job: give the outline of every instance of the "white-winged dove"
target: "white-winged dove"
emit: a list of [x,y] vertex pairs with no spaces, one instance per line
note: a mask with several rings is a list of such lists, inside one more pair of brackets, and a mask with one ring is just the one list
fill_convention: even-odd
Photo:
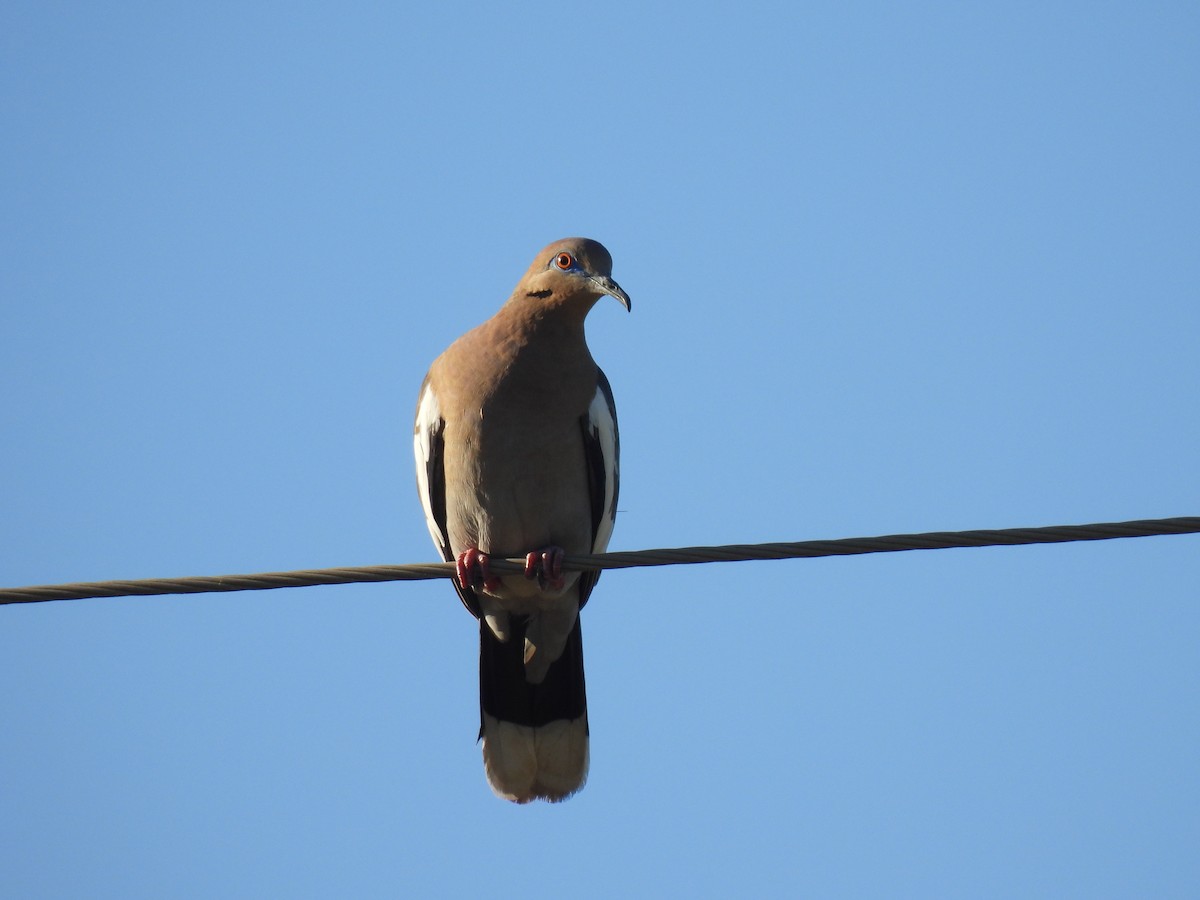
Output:
[[[432,364],[420,391],[414,437],[418,486],[430,533],[444,560],[457,560],[455,587],[466,608],[480,620],[480,735],[487,778],[497,795],[522,804],[536,798],[560,802],[582,788],[588,770],[588,728],[579,612],[599,577],[599,572],[563,572],[563,555],[604,552],[611,534],[617,504],[619,440],[614,402],[608,382],[585,343],[584,318],[601,295],[612,295],[629,310],[630,298],[611,276],[611,256],[601,244],[585,238],[556,241],[540,252],[503,307],[493,318],[459,338]],[[526,558],[525,574],[496,576],[489,571],[489,556]]]

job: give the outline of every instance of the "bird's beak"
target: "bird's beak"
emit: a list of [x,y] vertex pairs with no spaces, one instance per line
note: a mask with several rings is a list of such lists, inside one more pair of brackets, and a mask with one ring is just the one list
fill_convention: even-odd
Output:
[[627,311],[631,311],[631,300],[628,294],[609,276],[592,276],[592,280],[596,287],[600,292],[614,297],[625,307]]

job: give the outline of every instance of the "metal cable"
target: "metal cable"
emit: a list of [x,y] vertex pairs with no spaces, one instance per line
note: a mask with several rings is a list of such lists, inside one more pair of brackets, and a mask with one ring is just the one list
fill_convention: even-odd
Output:
[[[1181,517],[1112,523],[911,534],[846,539],[626,551],[567,557],[563,568],[574,571],[721,562],[792,559],[962,547],[1007,546],[1200,533],[1200,517]],[[334,568],[236,575],[80,583],[0,589],[0,604],[111,597],[255,590],[335,584],[437,579],[454,576],[454,563],[425,563],[421,564]],[[500,574],[524,572],[524,559],[491,559],[491,570]]]

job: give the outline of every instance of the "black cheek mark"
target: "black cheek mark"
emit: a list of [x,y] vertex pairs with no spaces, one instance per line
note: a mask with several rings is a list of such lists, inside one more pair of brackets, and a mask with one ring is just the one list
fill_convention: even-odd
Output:
[[548,290],[534,291],[528,292],[526,296],[541,298],[545,298],[551,296],[552,290],[546,289]]

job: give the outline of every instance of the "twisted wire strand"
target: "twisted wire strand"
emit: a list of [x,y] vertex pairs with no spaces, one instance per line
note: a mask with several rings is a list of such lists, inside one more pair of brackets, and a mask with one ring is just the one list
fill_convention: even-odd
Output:
[[[1200,533],[1200,517],[1180,517],[1108,523],[986,530],[952,531],[782,543],[765,543],[625,551],[567,557],[563,568],[574,571],[724,562],[810,558],[918,550],[1039,544]],[[454,563],[422,563],[418,564],[330,568],[237,575],[89,582],[0,589],[0,604],[9,604],[94,598],[260,590],[319,585],[437,579],[454,576]],[[491,571],[503,574],[524,572],[524,559],[491,559]]]

